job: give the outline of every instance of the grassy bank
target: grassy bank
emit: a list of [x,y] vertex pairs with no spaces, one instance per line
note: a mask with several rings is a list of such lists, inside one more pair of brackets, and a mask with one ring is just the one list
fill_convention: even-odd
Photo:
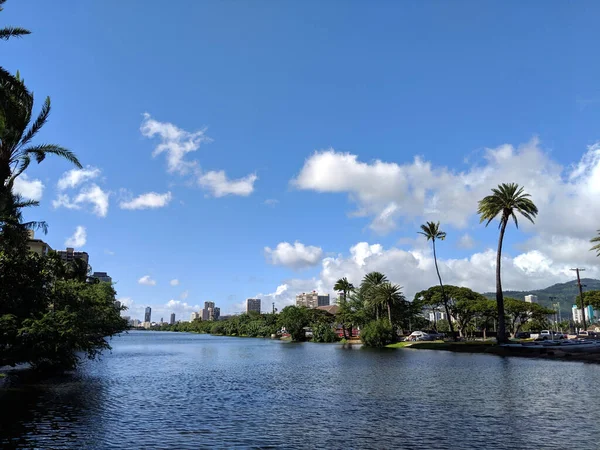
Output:
[[492,348],[496,346],[494,341],[478,341],[460,342],[438,341],[423,341],[421,342],[400,342],[388,345],[387,348],[407,348],[433,350],[441,350],[461,352],[475,352],[479,353],[488,351]]

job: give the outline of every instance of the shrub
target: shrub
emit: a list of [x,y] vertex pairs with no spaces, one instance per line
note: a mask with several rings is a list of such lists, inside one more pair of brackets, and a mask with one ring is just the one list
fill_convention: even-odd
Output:
[[380,320],[378,321],[373,321],[364,326],[361,330],[361,335],[360,333],[361,340],[365,346],[372,347],[383,347],[393,342],[394,338],[393,328],[387,320]]
[[337,336],[331,325],[323,323],[318,323],[312,325],[313,333],[313,342],[329,343],[337,341]]
[[218,322],[213,324],[210,330],[210,333],[214,335],[221,335],[225,333],[225,328],[223,324]]

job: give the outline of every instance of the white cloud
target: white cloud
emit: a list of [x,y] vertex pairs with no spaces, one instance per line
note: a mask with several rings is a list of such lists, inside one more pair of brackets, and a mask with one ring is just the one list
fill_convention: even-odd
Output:
[[550,155],[541,149],[539,141],[535,138],[517,148],[507,144],[484,151],[482,164],[473,164],[465,170],[458,171],[443,167],[435,167],[432,163],[417,157],[411,162],[401,163],[377,161],[361,162],[356,155],[337,152],[333,149],[317,152],[308,158],[292,184],[299,189],[328,193],[345,193],[358,207],[351,215],[372,217],[371,229],[383,233],[393,230],[398,220],[442,220],[444,227],[464,228],[476,219],[477,201],[491,193],[490,189],[503,182],[516,182],[523,186],[541,211],[534,226],[521,219],[524,230],[589,239],[600,222],[600,204],[597,200],[600,189],[600,143],[589,146],[577,164],[565,168],[553,160]]
[[180,299],[184,300],[188,298],[189,294],[189,291],[187,290],[185,291],[183,291],[180,295]]
[[149,276],[151,275],[145,275],[138,280],[138,284],[152,286],[156,285],[156,281]]
[[278,204],[279,202],[279,200],[275,199],[266,199],[263,203],[266,205],[270,206],[274,206]]
[[79,193],[74,198],[66,194],[59,194],[52,204],[55,209],[62,207],[70,209],[81,209],[83,205],[88,204],[92,205],[92,212],[100,217],[106,217],[109,206],[109,193],[104,191],[97,184],[91,184],[81,189]]
[[74,234],[66,239],[65,244],[66,247],[79,248],[83,247],[86,243],[87,237],[86,228],[82,226],[77,226]]
[[459,239],[458,244],[457,244],[459,248],[464,249],[471,249],[475,246],[475,242],[471,235],[467,233],[464,233]]
[[132,210],[141,209],[158,208],[166,206],[171,200],[172,196],[170,192],[164,194],[160,194],[155,192],[151,192],[142,194],[135,198],[129,201],[123,201],[119,204],[121,209],[127,209]]
[[170,285],[173,286],[178,286],[180,283],[178,279],[173,279],[170,281]]
[[223,170],[219,171],[210,171],[199,175],[198,180],[198,184],[211,192],[214,197],[221,197],[229,195],[249,196],[253,191],[255,182],[258,178],[256,174],[251,174],[239,179],[229,180]]
[[106,249],[105,248],[104,253],[108,255],[113,256],[115,255],[115,252],[108,249]]
[[287,242],[280,242],[274,250],[269,247],[264,247],[265,255],[269,263],[288,267],[294,269],[300,269],[316,265],[320,262],[323,252],[320,247],[312,246],[308,246],[296,241],[293,245]]
[[168,169],[169,173],[186,173],[197,164],[193,161],[185,161],[186,154],[197,151],[201,143],[212,141],[205,133],[205,129],[194,132],[189,132],[179,128],[173,124],[166,122],[160,122],[153,119],[148,113],[144,113],[144,118],[140,130],[143,136],[150,138],[157,136],[160,138],[160,142],[155,148],[153,152],[153,157],[165,152],[166,154]]
[[89,166],[83,169],[73,169],[66,172],[63,175],[58,181],[57,186],[59,190],[64,190],[70,188],[74,188],[80,184],[93,179],[97,178],[101,173],[100,169]]
[[193,305],[177,300],[172,299],[163,306],[157,308],[157,312],[164,314],[164,318],[168,321],[170,317],[170,313],[174,312],[176,315],[176,320],[186,321],[190,321],[190,316],[192,312],[197,312],[201,309],[200,305]]
[[13,187],[14,192],[22,197],[27,200],[33,200],[37,201],[41,200],[43,193],[44,185],[41,180],[37,179],[29,179],[27,174],[23,173],[15,179]]

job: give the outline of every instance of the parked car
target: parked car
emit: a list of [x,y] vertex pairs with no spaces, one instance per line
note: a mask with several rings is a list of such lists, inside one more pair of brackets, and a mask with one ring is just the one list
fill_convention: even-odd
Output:
[[578,337],[583,338],[595,338],[599,337],[599,333],[597,333],[593,331],[579,331],[578,336]]
[[408,336],[407,340],[410,341],[431,341],[435,340],[432,336],[425,332],[421,331],[414,331]]
[[518,339],[527,339],[531,337],[531,336],[529,332],[518,332],[515,334],[515,338]]
[[440,333],[434,330],[428,330],[425,332],[435,340],[442,340],[445,336],[445,334],[444,333]]
[[550,330],[542,330],[539,334],[539,338],[537,339],[544,340],[550,340],[565,339],[566,337],[563,333]]

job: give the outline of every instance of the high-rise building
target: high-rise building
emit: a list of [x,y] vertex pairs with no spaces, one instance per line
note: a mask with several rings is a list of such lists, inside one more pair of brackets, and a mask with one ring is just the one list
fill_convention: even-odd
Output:
[[64,262],[71,262],[76,259],[80,259],[84,260],[89,265],[89,255],[85,252],[77,252],[72,248],[67,248],[65,251],[61,250],[57,251],[58,254]]
[[151,322],[151,307],[146,307],[145,311],[145,315],[144,322]]
[[[587,324],[594,323],[598,315],[598,311],[594,310],[591,305],[587,305],[584,309],[585,313],[585,317]],[[576,305],[572,305],[572,315],[574,323],[582,323],[583,321],[582,314],[582,310]]]
[[112,283],[112,278],[105,272],[93,272],[93,275],[92,273],[91,278],[96,278],[100,280],[98,281]]
[[202,321],[213,320],[214,314],[215,303],[210,301],[206,301],[205,303],[204,301],[204,307],[201,312]]
[[33,230],[28,230],[28,240],[27,242],[29,250],[41,256],[47,255],[49,251],[53,251],[51,247],[41,239],[35,239],[35,235]]
[[211,320],[219,320],[220,316],[220,307],[216,307],[214,308],[213,309],[213,316]]
[[534,295],[526,295],[524,298],[525,302],[532,303],[538,303],[538,296]]
[[175,323],[175,313],[171,313],[170,318],[170,325],[176,324]]
[[246,301],[246,313],[255,312],[259,313],[260,315],[261,309],[261,299],[255,298],[248,298]]
[[197,312],[192,312],[191,315],[191,321],[193,321],[200,317],[199,313]]
[[315,308],[319,306],[328,306],[330,303],[330,299],[329,294],[323,295],[319,295],[316,290],[309,293],[304,293],[296,295],[296,306],[303,306],[309,308]]

